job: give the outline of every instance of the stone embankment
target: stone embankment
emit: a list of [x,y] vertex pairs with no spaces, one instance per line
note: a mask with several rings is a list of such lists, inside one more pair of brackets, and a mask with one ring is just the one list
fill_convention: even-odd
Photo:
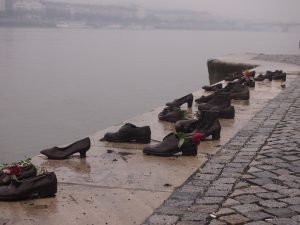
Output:
[[[245,224],[251,225],[286,224],[299,224],[300,202],[300,108],[300,76],[299,78],[300,66],[279,62],[265,61],[255,58],[262,56],[253,54],[229,55],[217,59],[224,63],[260,65],[254,69],[259,73],[279,69],[289,73],[284,89],[281,81],[269,81],[257,82],[255,88],[250,88],[250,101],[233,101],[236,111],[235,119],[220,119],[222,128],[220,140],[202,142],[198,148],[198,155],[194,157],[175,156],[166,158],[142,155],[143,145],[133,144],[98,142],[105,132],[117,130],[121,125],[111,127],[90,136],[92,147],[87,153],[87,158],[82,159],[75,155],[66,160],[49,160],[40,155],[33,159],[34,163],[56,173],[58,180],[58,192],[55,198],[29,200],[18,202],[0,202],[0,224],[43,224],[54,225],[62,223],[71,224],[131,225],[135,224],[156,225],[168,224],[185,225],[204,225]],[[150,125],[152,132],[152,143],[156,143],[175,128],[173,124],[158,121],[157,116],[162,109],[162,107],[126,121],[140,126]],[[193,93],[196,98],[207,93],[200,90]],[[197,104],[187,111],[192,114],[197,111]]]

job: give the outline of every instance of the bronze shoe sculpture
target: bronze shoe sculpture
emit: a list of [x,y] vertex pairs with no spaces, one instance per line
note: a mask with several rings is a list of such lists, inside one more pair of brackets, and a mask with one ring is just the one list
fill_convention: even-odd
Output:
[[180,152],[182,152],[183,157],[184,156],[196,156],[197,154],[197,144],[192,140],[185,140],[183,144],[179,147],[179,141],[180,139],[178,135],[174,133],[171,133],[164,137],[163,141],[158,144],[154,145],[149,145],[145,147],[144,146],[143,153],[149,155],[163,156],[165,157],[172,156]]
[[178,107],[169,107],[171,106],[164,108],[162,112],[159,113],[158,118],[160,120],[175,123],[175,122],[184,118],[184,112]]
[[72,155],[76,153],[80,153],[80,157],[83,158],[87,157],[86,156],[86,152],[90,149],[90,138],[87,137],[72,144],[68,146],[60,148],[61,147],[55,147],[43,150],[39,153],[46,155],[49,159],[56,159],[58,160],[65,159]]
[[193,98],[194,98],[192,94],[189,94],[181,98],[177,99],[174,100],[174,101],[166,103],[166,106],[176,107],[180,107],[182,105],[186,103],[188,104],[188,107],[191,107],[193,102]]
[[149,126],[139,127],[129,123],[127,123],[121,127],[118,131],[113,133],[111,132],[105,134],[103,140],[105,140],[111,142],[127,142],[146,143],[150,143],[151,137],[151,131]]
[[34,198],[36,197],[41,198],[52,197],[56,194],[57,190],[57,179],[55,173],[51,172],[44,173],[46,174],[28,178],[22,180],[22,182],[12,182],[7,186],[1,186],[0,189],[0,201],[12,201],[21,200],[29,198]]

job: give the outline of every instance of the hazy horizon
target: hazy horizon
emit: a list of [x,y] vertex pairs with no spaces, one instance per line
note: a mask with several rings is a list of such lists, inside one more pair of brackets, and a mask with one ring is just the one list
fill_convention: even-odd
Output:
[[[256,22],[300,22],[300,15],[299,11],[300,7],[300,0],[226,0],[222,1],[218,0],[147,0],[89,0],[86,2],[93,4],[133,4],[148,8],[171,10],[179,9],[183,9],[199,11],[206,11],[215,16],[223,17],[229,19],[241,19]],[[82,0],[51,0],[53,1],[82,3]]]

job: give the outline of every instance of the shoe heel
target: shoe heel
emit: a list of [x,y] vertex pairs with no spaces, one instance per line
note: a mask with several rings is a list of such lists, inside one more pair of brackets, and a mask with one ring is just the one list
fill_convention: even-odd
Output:
[[212,135],[212,140],[219,140],[220,138],[220,134],[221,130],[217,130],[213,132]]
[[192,107],[193,101],[193,99],[192,99],[187,102],[188,106],[188,108]]
[[197,146],[192,146],[190,147],[189,147],[182,149],[182,156],[196,156],[197,154]]
[[80,154],[80,158],[86,158],[86,154],[87,150],[83,150],[79,152]]

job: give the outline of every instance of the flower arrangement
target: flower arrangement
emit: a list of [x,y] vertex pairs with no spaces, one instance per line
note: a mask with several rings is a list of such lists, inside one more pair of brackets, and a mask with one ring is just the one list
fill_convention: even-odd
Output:
[[193,140],[196,145],[199,145],[200,143],[201,138],[205,136],[205,134],[200,132],[196,133],[191,133],[189,134],[181,132],[178,132],[177,134],[179,138],[178,146],[179,148],[184,144],[185,140],[189,140],[187,139]]
[[23,168],[28,166],[32,164],[32,159],[30,158],[28,158],[26,159],[16,163],[6,164],[8,163],[0,164],[0,170],[12,180],[17,182],[21,182],[18,178],[20,175]]

